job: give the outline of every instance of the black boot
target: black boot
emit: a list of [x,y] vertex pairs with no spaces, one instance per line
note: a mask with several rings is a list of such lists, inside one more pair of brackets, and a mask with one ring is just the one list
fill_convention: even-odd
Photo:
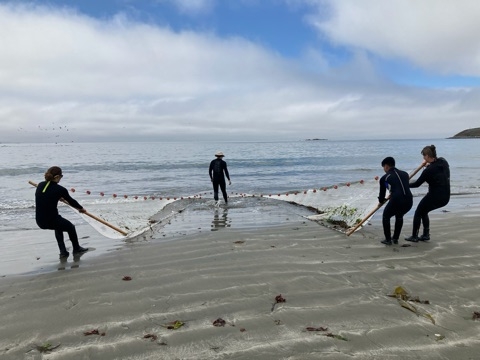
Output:
[[413,230],[412,236],[408,237],[405,238],[406,241],[414,242],[418,242],[419,240],[418,234],[418,230],[414,231]]
[[429,241],[430,239],[429,230],[428,228],[424,228],[423,235],[419,237],[419,240],[424,241]]
[[79,247],[73,250],[74,255],[75,254],[78,254],[86,252],[90,249],[86,248],[84,248],[80,246]]

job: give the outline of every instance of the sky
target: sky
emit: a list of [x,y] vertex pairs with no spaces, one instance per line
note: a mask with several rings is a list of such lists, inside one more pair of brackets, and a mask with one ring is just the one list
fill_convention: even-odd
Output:
[[0,142],[181,141],[252,141],[320,139],[340,140],[363,139],[435,139],[449,137],[463,130],[480,126],[480,0],[108,0],[66,0],[0,1]]

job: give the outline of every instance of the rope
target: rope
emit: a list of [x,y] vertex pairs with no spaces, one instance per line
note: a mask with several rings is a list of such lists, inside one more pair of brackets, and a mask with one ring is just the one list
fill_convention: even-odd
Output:
[[[145,195],[141,196],[137,195],[129,195],[125,194],[120,197],[125,199],[132,198],[136,200],[140,199],[147,200],[169,200],[197,199],[201,199],[203,195],[213,195],[213,191],[204,193],[187,196],[163,196]],[[325,192],[329,190],[337,190],[343,187],[351,187],[352,182],[348,182],[344,184],[337,184],[326,187],[314,188],[308,190],[280,193],[275,194],[278,197],[285,197],[301,195],[301,194],[305,195],[310,192],[315,193]],[[274,193],[266,195],[262,193],[258,194],[250,194],[244,193],[232,192],[229,194],[241,197],[275,197]],[[109,196],[107,192],[101,192],[97,193],[101,197]],[[112,193],[111,197],[115,199],[120,196],[116,193]],[[352,183],[366,184],[363,179]],[[93,195],[89,189],[83,192],[88,195]],[[73,193],[77,192],[74,187],[69,190]],[[374,179],[378,181],[379,177],[375,175]]]

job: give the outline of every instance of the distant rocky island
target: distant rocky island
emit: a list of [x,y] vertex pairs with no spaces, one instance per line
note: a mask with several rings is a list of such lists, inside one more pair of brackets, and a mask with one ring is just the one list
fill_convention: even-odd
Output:
[[313,138],[311,139],[304,139],[307,141],[324,141],[328,139],[323,138]]
[[449,139],[463,139],[476,138],[480,138],[480,127],[478,128],[473,128],[465,130],[462,131],[453,136],[448,138]]

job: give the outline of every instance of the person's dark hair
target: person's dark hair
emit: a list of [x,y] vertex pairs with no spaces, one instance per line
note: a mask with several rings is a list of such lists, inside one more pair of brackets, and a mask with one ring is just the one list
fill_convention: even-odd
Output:
[[387,157],[384,159],[383,160],[381,164],[382,167],[386,165],[389,165],[391,167],[395,167],[395,159],[392,157]]
[[433,158],[437,158],[436,148],[434,145],[430,145],[423,148],[421,152],[422,155],[427,155]]
[[46,181],[52,181],[56,175],[57,176],[62,175],[62,171],[60,167],[56,166],[52,166],[45,172],[44,176]]

